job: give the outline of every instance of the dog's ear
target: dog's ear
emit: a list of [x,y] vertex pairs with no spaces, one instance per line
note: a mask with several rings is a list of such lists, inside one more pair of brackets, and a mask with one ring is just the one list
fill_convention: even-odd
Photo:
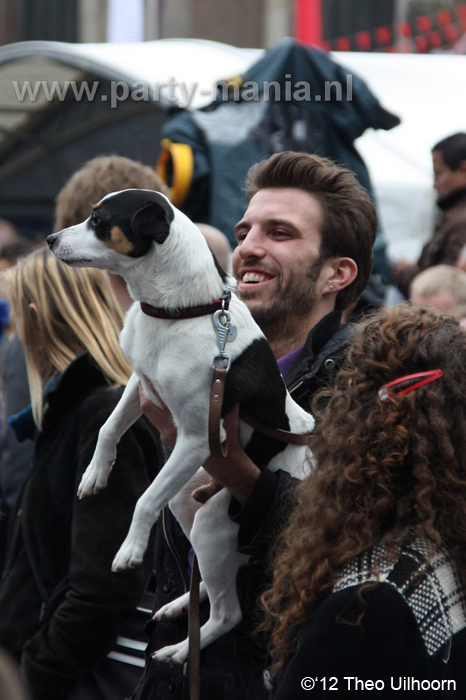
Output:
[[163,206],[157,202],[151,202],[136,212],[133,216],[131,222],[131,226],[134,231],[141,235],[152,238],[156,242],[161,244],[165,241],[169,234],[170,228],[170,222],[168,218],[167,213]]

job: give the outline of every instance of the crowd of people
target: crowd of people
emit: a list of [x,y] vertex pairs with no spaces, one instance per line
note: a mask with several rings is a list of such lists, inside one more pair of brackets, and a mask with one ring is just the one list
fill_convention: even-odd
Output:
[[[231,256],[223,233],[199,223],[215,255],[237,280],[237,291],[269,342],[291,397],[317,420],[311,437],[312,474],[299,484],[284,471],[271,472],[247,455],[240,445],[237,410],[225,417],[229,446],[228,457],[210,457],[203,466],[213,481],[195,495],[200,501],[222,486],[231,493],[229,517],[239,525],[238,550],[249,557],[235,581],[243,615],[241,623],[200,652],[200,700],[274,700],[333,697],[334,690],[358,698],[362,690],[376,690],[379,697],[464,697],[466,693],[466,441],[466,330],[466,274],[462,250],[466,244],[466,134],[456,134],[433,146],[435,180],[442,217],[417,262],[394,261],[391,281],[407,299],[391,309],[367,309],[350,316],[368,282],[378,225],[373,200],[348,169],[314,154],[278,152],[251,167],[246,180],[246,209],[235,230],[237,245]],[[157,610],[188,591],[193,551],[168,505],[156,523],[142,567],[113,574],[110,564],[127,532],[136,501],[156,475],[176,441],[176,428],[162,397],[158,407],[141,393],[142,416],[121,440],[108,487],[92,498],[77,499],[76,489],[93,453],[99,429],[115,406],[132,371],[117,341],[123,318],[132,301],[122,279],[97,270],[68,267],[56,260],[41,241],[20,242],[12,231],[0,247],[0,295],[8,301],[3,357],[4,409],[9,425],[2,423],[0,645],[17,664],[23,685],[14,676],[18,696],[38,700],[183,700],[189,697],[189,664],[164,664],[153,656],[162,647],[180,642],[187,635],[188,617],[152,619]],[[118,156],[95,158],[76,172],[57,197],[55,231],[79,223],[105,194],[130,187],[170,192],[150,168]],[[12,402],[12,386],[22,386],[23,407]],[[10,448],[13,432],[22,445],[21,454]],[[201,624],[209,615],[209,602],[200,606]]]

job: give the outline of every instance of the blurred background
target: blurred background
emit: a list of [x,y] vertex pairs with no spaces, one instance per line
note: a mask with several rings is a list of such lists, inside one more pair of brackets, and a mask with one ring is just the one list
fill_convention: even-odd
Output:
[[[55,197],[71,174],[96,155],[119,154],[160,169],[161,158],[168,185],[175,185],[176,163],[172,155],[164,157],[163,139],[190,144],[191,161],[183,196],[172,200],[189,215],[221,228],[231,240],[235,218],[241,210],[243,177],[251,161],[278,150],[308,150],[332,157],[356,171],[375,198],[381,223],[380,250],[384,257],[415,259],[434,226],[435,202],[430,148],[441,138],[466,129],[466,95],[464,91],[466,40],[466,0],[190,0],[14,0],[0,0],[0,217],[12,223],[24,237],[44,236],[52,230]],[[237,86],[253,76],[254,80],[307,81],[314,93],[306,103],[295,100],[264,104],[262,97],[246,104],[244,93],[216,96],[218,81],[232,80]],[[217,218],[231,201],[237,202],[227,222]],[[380,120],[377,103],[395,117]],[[190,199],[205,203],[201,212],[190,209]],[[226,155],[225,128],[234,136]],[[192,90],[188,104],[180,89]],[[367,100],[360,78],[374,99]]]
[[269,47],[285,36],[292,36],[311,43],[342,51],[396,51],[424,53],[441,50],[454,50],[458,41],[466,31],[466,3],[459,0],[236,0],[232,2],[217,0],[59,0],[2,0],[0,7],[0,44],[31,40],[41,40],[75,42],[142,41],[174,37],[183,38],[202,38],[231,44],[241,47]]

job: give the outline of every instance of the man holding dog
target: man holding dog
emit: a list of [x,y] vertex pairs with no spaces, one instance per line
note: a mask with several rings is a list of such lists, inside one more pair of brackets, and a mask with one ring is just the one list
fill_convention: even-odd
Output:
[[[351,339],[351,327],[340,324],[342,313],[356,302],[368,281],[377,226],[375,211],[368,195],[350,172],[328,160],[309,154],[287,152],[274,155],[250,168],[247,181],[247,210],[236,228],[238,245],[233,256],[233,272],[238,280],[238,295],[245,302],[270,343],[292,397],[308,411],[316,389],[329,385]],[[286,501],[284,496],[293,483],[284,472],[261,471],[246,455],[235,438],[237,431],[237,416],[233,414],[226,418],[230,449],[228,459],[209,459],[205,467],[215,480],[230,490],[233,496],[229,515],[240,525],[239,548],[252,558],[238,573],[237,586],[244,617],[240,625],[203,650],[201,656],[201,699],[260,700],[267,697],[262,675],[265,665],[266,643],[253,635],[258,620],[257,599],[266,582],[263,561],[277,527],[278,512]],[[187,697],[186,669],[157,663],[150,657],[155,650],[186,637],[186,616],[179,619],[153,623],[144,677],[133,698],[140,700]],[[165,509],[161,527],[157,527],[157,608],[186,591],[189,545],[169,510]],[[151,405],[146,408],[167,443],[174,439],[170,416]],[[201,608],[201,624],[208,612]]]

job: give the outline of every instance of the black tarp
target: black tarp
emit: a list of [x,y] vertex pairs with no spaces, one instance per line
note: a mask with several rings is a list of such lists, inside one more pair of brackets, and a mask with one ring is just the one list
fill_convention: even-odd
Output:
[[[273,153],[288,150],[309,152],[333,159],[353,171],[363,186],[372,194],[372,187],[367,167],[353,143],[367,129],[390,129],[401,123],[397,117],[384,109],[363,80],[333,60],[331,56],[317,48],[310,48],[292,39],[286,39],[270,49],[240,77],[238,90],[232,81],[229,91],[224,84],[220,84],[217,99],[207,107],[194,111],[180,110],[163,125],[162,137],[188,144],[193,148],[195,168],[192,186],[181,208],[194,220],[207,222],[219,228],[234,242],[233,228],[244,212],[243,188],[247,171],[252,164]],[[388,274],[384,238],[379,234],[374,250],[374,274],[368,294],[372,301],[382,301],[386,284],[381,279]]]

